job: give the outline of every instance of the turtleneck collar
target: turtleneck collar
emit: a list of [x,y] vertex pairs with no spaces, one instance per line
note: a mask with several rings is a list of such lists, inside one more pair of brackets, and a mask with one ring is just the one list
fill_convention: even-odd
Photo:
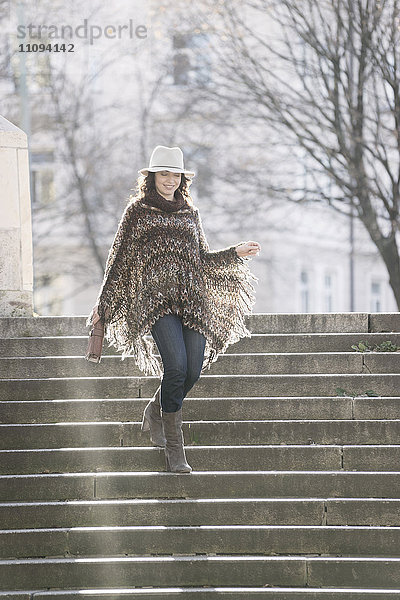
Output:
[[174,212],[178,210],[189,206],[182,194],[179,187],[175,192],[173,201],[168,200],[157,191],[154,187],[146,196],[142,201],[142,203],[158,208],[167,212]]

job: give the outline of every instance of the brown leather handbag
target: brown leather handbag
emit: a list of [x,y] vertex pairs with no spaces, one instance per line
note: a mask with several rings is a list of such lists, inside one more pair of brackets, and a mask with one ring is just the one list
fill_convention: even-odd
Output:
[[89,333],[89,337],[87,351],[85,357],[86,360],[97,363],[101,362],[101,356],[103,344],[104,334],[104,324],[100,317],[97,314],[93,319],[93,325]]

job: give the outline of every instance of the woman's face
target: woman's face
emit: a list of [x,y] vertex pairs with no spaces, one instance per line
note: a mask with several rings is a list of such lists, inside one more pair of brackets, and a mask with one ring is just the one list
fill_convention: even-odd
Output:
[[174,193],[179,186],[181,182],[182,173],[176,173],[169,171],[160,171],[155,173],[155,184],[157,192],[164,196],[167,200],[172,200],[174,196]]

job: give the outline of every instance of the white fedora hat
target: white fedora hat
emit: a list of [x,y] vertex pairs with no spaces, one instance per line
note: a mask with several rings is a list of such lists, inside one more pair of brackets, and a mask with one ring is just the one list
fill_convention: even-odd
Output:
[[184,169],[183,154],[182,150],[178,147],[174,147],[170,148],[165,146],[158,145],[154,149],[150,157],[149,166],[138,171],[143,175],[147,175],[149,171],[152,172],[165,171],[163,170],[179,173],[183,173],[189,177],[194,177],[195,173],[191,171],[187,171]]

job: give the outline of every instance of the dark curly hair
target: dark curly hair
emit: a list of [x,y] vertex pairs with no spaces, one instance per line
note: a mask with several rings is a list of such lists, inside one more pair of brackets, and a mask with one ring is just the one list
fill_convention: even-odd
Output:
[[[134,190],[135,194],[134,195],[130,195],[129,200],[131,201],[135,200],[135,201],[143,199],[151,190],[155,189],[155,173],[149,171],[147,175],[139,175],[137,180],[136,187]],[[193,207],[193,201],[190,195],[189,188],[193,180],[182,173],[181,182],[178,189],[179,189],[188,204]]]

